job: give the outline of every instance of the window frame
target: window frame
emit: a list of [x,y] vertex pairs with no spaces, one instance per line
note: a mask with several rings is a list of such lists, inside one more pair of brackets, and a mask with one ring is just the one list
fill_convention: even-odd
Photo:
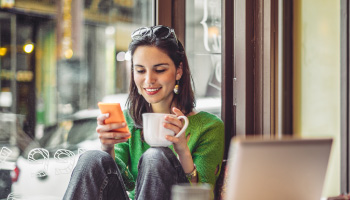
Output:
[[350,152],[349,146],[350,142],[350,115],[350,76],[349,72],[350,54],[349,48],[350,38],[350,22],[349,18],[350,12],[350,5],[349,1],[345,0],[341,0],[341,6],[340,4],[341,14],[341,61],[341,122],[341,159],[341,193],[349,193],[350,189],[349,181],[350,179],[350,175],[349,170],[350,162],[349,158]]
[[[272,136],[277,134],[278,120],[283,121],[282,124],[286,127],[283,131],[290,134],[292,133],[291,100],[292,93],[290,76],[284,76],[283,84],[284,90],[289,89],[281,96],[289,96],[282,101],[285,108],[282,116],[278,119],[277,112],[277,104],[278,98],[276,85],[278,68],[278,0],[249,0],[245,1],[235,0],[222,0],[222,58],[222,118],[225,124],[225,158],[227,158],[228,150],[231,139],[236,136],[253,135],[259,135]],[[174,27],[179,39],[185,43],[185,0],[156,0],[156,24],[161,24]],[[284,48],[287,49],[281,57],[285,62],[287,69],[291,70],[291,43]],[[290,21],[287,26],[282,27],[286,29],[283,42],[287,42],[291,35],[290,31],[292,23]],[[291,10],[290,5],[283,5],[286,18],[285,22],[291,19]],[[246,30],[244,31],[234,31],[236,30]],[[235,49],[240,49],[240,51],[235,51]]]

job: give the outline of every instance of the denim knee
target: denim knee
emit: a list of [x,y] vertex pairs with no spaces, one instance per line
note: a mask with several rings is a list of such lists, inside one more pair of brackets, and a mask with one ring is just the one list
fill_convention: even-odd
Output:
[[157,158],[162,157],[164,154],[164,149],[162,148],[156,148],[152,147],[150,148],[143,153],[142,157],[144,157],[148,159]]
[[166,156],[165,150],[164,148],[156,147],[158,148],[151,147],[153,148],[150,148],[143,153],[141,158],[145,159],[146,160],[152,159],[150,160],[158,159],[162,159],[166,158],[165,154]]
[[142,167],[143,165],[148,166],[152,166],[153,169],[157,169],[159,167],[164,167],[164,165],[169,163],[173,163],[172,160],[177,159],[175,155],[172,151],[172,150],[167,147],[160,147],[154,148],[152,147],[145,151],[141,157],[138,168]]
[[181,165],[174,152],[170,148],[166,147],[159,147],[153,148],[153,147],[144,152],[139,162],[138,169],[138,175],[136,185],[136,199],[170,199],[172,185],[179,183],[182,183],[187,181],[186,177]]
[[101,199],[103,196],[103,199],[121,199],[126,200],[128,198],[121,175],[118,169],[117,165],[112,157],[108,153],[98,150],[89,150],[80,155],[78,162],[72,174],[69,186],[68,187],[64,199]]
[[103,151],[97,150],[89,150],[80,155],[77,165],[77,166],[80,165],[84,166],[84,168],[88,168],[93,169],[100,166],[106,166],[106,163],[108,166],[108,163],[113,164],[115,164],[113,158],[107,153]]

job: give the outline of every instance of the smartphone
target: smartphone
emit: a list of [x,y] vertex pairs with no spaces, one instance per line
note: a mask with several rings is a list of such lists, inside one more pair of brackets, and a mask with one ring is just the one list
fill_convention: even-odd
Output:
[[[120,123],[124,122],[126,123],[125,117],[123,113],[121,108],[120,103],[107,103],[99,102],[98,104],[99,110],[100,108],[101,113],[106,114],[104,113],[109,113],[109,118],[105,120],[105,124],[116,123]],[[117,129],[114,129],[114,131],[123,132],[129,132],[128,126],[125,127]]]

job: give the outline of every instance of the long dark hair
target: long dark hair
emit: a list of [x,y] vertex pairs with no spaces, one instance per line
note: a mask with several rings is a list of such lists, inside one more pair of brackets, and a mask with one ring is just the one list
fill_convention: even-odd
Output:
[[156,47],[167,54],[175,64],[176,69],[180,68],[180,63],[182,63],[182,67],[183,73],[181,78],[179,81],[179,93],[174,95],[172,102],[175,102],[178,108],[186,115],[193,111],[193,109],[195,106],[195,101],[194,92],[192,88],[194,86],[192,77],[190,71],[186,54],[183,46],[180,41],[175,38],[163,38],[159,39],[154,35],[147,35],[133,39],[129,46],[129,51],[131,55],[131,73],[130,88],[129,95],[127,101],[127,106],[130,115],[134,121],[134,125],[138,128],[142,128],[142,114],[148,112],[153,112],[149,104],[144,98],[143,96],[138,93],[137,87],[134,81],[133,69],[133,56],[136,49],[141,46],[151,46]]

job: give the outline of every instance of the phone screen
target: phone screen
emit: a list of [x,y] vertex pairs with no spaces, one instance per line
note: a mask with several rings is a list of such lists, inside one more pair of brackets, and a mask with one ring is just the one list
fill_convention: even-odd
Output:
[[[99,102],[98,105],[99,108],[103,114],[108,113],[110,114],[109,118],[105,120],[105,124],[116,123],[120,123],[124,122],[126,123],[125,117],[121,109],[120,103],[105,103]],[[124,132],[129,132],[128,126],[125,127],[117,129],[115,129],[115,131]]]

